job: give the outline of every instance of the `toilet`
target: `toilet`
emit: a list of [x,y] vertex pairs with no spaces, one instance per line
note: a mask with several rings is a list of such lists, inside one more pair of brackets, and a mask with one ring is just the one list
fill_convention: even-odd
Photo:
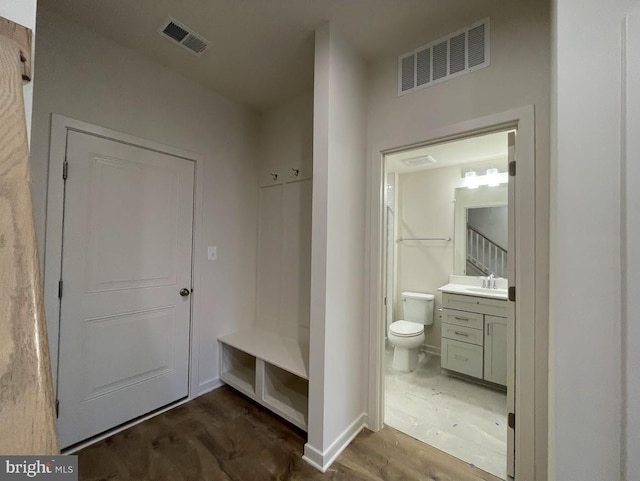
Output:
[[434,304],[434,294],[411,292],[402,292],[401,298],[404,319],[393,322],[389,327],[388,338],[394,347],[392,368],[396,370],[406,372],[411,372],[417,367],[419,347],[425,342],[424,326],[433,324]]

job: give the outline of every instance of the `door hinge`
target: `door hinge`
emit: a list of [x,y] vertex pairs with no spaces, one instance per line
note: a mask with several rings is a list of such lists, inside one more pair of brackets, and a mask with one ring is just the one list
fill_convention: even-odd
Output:
[[63,164],[63,180],[67,180],[68,176],[68,162],[65,160]]
[[508,413],[508,427],[514,430],[515,430],[515,413]]
[[508,170],[509,176],[515,176],[516,174],[516,162],[514,161],[510,161],[508,165]]
[[63,281],[61,280],[59,281],[58,290],[58,295],[59,299],[61,299],[63,294]]
[[508,300],[512,302],[515,302],[516,300],[516,287],[514,286],[510,286],[508,289]]
[[56,399],[55,404],[55,408],[56,418],[59,418],[59,400]]
[[384,297],[384,306],[388,305],[387,304],[387,297]]

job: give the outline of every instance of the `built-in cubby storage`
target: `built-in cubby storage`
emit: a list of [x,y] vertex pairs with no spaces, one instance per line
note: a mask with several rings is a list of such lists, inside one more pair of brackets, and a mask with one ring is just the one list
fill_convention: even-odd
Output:
[[221,371],[220,377],[226,382],[232,385],[237,389],[249,396],[254,396],[256,391],[256,357],[249,354],[243,351],[227,345],[224,349],[221,349],[221,357],[220,361]]
[[261,328],[250,328],[219,338],[220,352],[221,379],[228,384],[300,428],[306,431],[307,427],[308,399],[308,345]]
[[275,412],[299,427],[306,430],[307,424],[308,402],[308,381],[298,376],[273,365],[265,363],[264,368],[263,401],[265,405],[269,407]]
[[220,350],[220,376],[223,381],[303,430],[307,431],[308,405],[309,322],[311,232],[311,199],[312,186],[310,165],[300,163],[265,168],[259,175],[259,196],[257,286],[256,318],[252,326],[218,338]]

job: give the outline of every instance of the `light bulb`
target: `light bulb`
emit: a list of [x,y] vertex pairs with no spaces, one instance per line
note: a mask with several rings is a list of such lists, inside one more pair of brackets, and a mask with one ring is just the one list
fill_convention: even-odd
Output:
[[471,170],[466,172],[464,177],[465,181],[465,186],[469,188],[470,189],[474,189],[478,187],[478,179],[475,171]]
[[500,182],[500,181],[497,168],[489,168],[486,172],[487,181],[487,185],[492,187],[494,186],[498,186]]

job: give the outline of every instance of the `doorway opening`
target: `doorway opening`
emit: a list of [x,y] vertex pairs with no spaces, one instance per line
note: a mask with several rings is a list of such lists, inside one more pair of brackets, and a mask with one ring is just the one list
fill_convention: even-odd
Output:
[[384,423],[503,479],[514,475],[514,431],[508,427],[508,413],[515,413],[515,310],[508,300],[508,278],[514,279],[515,270],[510,255],[515,248],[514,183],[508,175],[509,163],[514,157],[515,129],[504,129],[390,152],[384,155],[383,261],[384,297]]

